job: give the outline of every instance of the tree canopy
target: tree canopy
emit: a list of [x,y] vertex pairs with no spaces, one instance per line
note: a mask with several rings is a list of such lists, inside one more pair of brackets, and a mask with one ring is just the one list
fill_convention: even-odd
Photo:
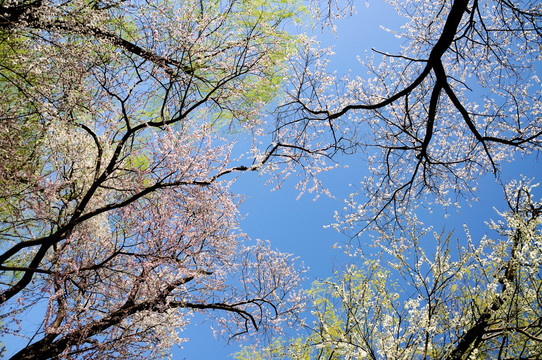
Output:
[[[44,307],[43,320],[31,333],[29,342],[12,359],[73,357],[88,358],[170,357],[169,349],[183,340],[176,331],[186,326],[191,311],[209,312],[227,338],[248,333],[251,329],[272,330],[295,318],[300,301],[295,291],[301,275],[290,256],[271,249],[269,243],[248,241],[238,227],[238,197],[229,190],[233,177],[226,178],[227,173],[259,170],[280,149],[278,145],[261,152],[252,147],[263,128],[266,108],[275,99],[298,39],[283,29],[304,11],[297,2],[277,1],[49,1],[0,1],[1,170],[0,175],[0,303],[3,307],[4,333],[19,333],[19,318],[30,309]],[[237,132],[254,138],[242,151],[253,151],[242,161],[233,141]]]
[[360,196],[353,193],[343,214],[337,213],[335,229],[356,236],[368,230],[377,235],[383,258],[337,273],[337,278],[315,283],[309,294],[316,319],[307,336],[291,342],[280,341],[264,350],[265,357],[406,358],[428,357],[456,359],[469,357],[536,358],[540,351],[540,204],[530,199],[531,189],[523,183],[505,190],[511,209],[504,224],[492,224],[501,234],[501,239],[459,242],[457,253],[451,250],[451,237],[436,235],[434,256],[419,242],[426,234],[417,228],[416,208],[433,204],[447,206],[470,194],[480,176],[492,172],[498,180],[502,164],[517,156],[540,152],[542,133],[540,70],[542,55],[542,4],[533,0],[505,0],[389,1],[406,22],[399,35],[404,43],[397,54],[378,48],[360,61],[370,76],[355,73],[339,78],[327,69],[331,54],[306,35],[295,35],[293,25],[312,14],[314,25],[332,25],[336,17],[348,13],[354,2],[311,2],[309,10],[296,0],[67,0],[0,0],[0,303],[3,334],[21,333],[20,318],[30,310],[43,307],[43,318],[34,329],[24,329],[30,341],[11,358],[158,358],[170,356],[170,347],[183,341],[176,330],[186,327],[190,313],[203,312],[215,321],[220,335],[230,338],[277,331],[298,320],[304,300],[298,290],[303,271],[290,255],[274,250],[269,243],[249,240],[239,227],[239,197],[230,190],[236,175],[253,170],[271,174],[278,182],[297,172],[300,191],[324,190],[317,173],[331,169],[337,154],[362,153],[373,175],[361,180]]

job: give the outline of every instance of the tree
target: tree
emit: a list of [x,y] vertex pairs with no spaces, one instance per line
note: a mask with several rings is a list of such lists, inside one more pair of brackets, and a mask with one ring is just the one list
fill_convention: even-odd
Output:
[[469,236],[467,246],[458,246],[458,254],[453,253],[452,235],[435,234],[433,242],[438,244],[433,255],[424,250],[430,242],[425,239],[430,229],[421,229],[416,223],[406,230],[410,237],[408,241],[386,248],[386,256],[378,259],[367,258],[360,269],[353,265],[326,281],[316,281],[307,293],[312,304],[313,324],[307,327],[307,335],[288,341],[278,340],[263,351],[257,352],[249,347],[237,355],[239,359],[494,359],[538,359],[542,353],[542,307],[540,301],[542,285],[542,212],[542,202],[532,200],[532,187],[527,183],[513,183],[507,189],[507,199],[511,210],[501,214],[505,221],[491,222],[489,226],[499,234],[497,239],[485,237],[476,246]]
[[[0,303],[3,307],[4,333],[17,332],[21,314],[31,308],[46,306],[43,322],[13,359],[50,358],[149,358],[166,356],[172,345],[181,341],[176,330],[186,325],[190,312],[203,311],[216,318],[224,336],[239,336],[253,329],[277,330],[282,322],[293,320],[301,302],[295,291],[300,274],[289,255],[272,250],[267,243],[246,244],[237,223],[239,199],[229,191],[231,173],[258,170],[275,158],[288,155],[288,144],[273,144],[263,153],[254,146],[263,131],[266,108],[277,97],[289,58],[299,40],[282,29],[287,23],[296,19],[303,9],[297,3],[284,1],[62,1],[24,1],[0,1],[0,71],[1,103],[0,116],[3,165],[0,174]],[[247,137],[252,158],[244,166],[233,143],[238,134]]]
[[[353,196],[348,215],[337,220],[338,229],[364,228],[368,225],[384,226],[393,223],[413,206],[430,202],[447,205],[455,203],[455,197],[468,197],[479,176],[489,172],[498,177],[502,162],[510,160],[517,154],[527,154],[540,151],[542,130],[540,111],[541,105],[540,67],[542,38],[542,9],[539,1],[477,0],[455,0],[434,2],[414,1],[390,1],[405,20],[405,24],[397,34],[404,42],[399,53],[395,54],[376,49],[360,63],[367,69],[368,76],[358,73],[340,78],[326,70],[327,63],[333,59],[324,51],[309,50],[303,62],[298,65],[289,96],[279,114],[280,120],[276,136],[279,142],[295,138],[301,151],[327,143],[330,150],[351,153],[364,150],[373,176],[362,181],[360,192],[365,199]],[[329,1],[327,9],[321,10],[322,21],[331,23],[341,2]]]

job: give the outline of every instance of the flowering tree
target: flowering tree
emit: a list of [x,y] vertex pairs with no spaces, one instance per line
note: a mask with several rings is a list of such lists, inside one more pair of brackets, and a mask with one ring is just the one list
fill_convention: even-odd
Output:
[[[295,137],[304,150],[327,139],[331,150],[349,152],[365,149],[373,176],[363,180],[361,193],[366,199],[352,198],[349,214],[336,223],[340,229],[362,223],[384,225],[395,219],[421,199],[447,205],[454,201],[453,194],[466,196],[471,191],[480,175],[489,172],[498,174],[502,161],[512,159],[515,153],[538,152],[541,145],[541,85],[537,75],[540,70],[542,29],[542,9],[539,1],[516,1],[500,0],[398,1],[390,0],[406,23],[396,35],[405,41],[396,55],[377,49],[362,62],[369,76],[338,78],[325,69],[331,58],[325,51],[310,51],[296,70],[296,77],[287,102],[282,108],[278,139]],[[332,23],[338,1],[328,1],[326,10],[319,11],[324,22]]]
[[[271,250],[267,243],[245,244],[237,225],[237,197],[230,192],[231,172],[256,171],[276,157],[289,156],[287,144],[276,144],[259,153],[254,145],[262,131],[265,108],[276,96],[297,40],[282,29],[284,24],[295,19],[300,10],[296,3],[283,1],[68,1],[33,1],[0,1],[0,143],[0,275],[4,333],[18,333],[20,314],[35,307],[46,308],[43,320],[25,346],[12,359],[73,357],[90,358],[150,358],[166,356],[172,345],[181,341],[176,331],[188,323],[187,314],[202,310],[217,318],[220,333],[230,337],[246,333],[251,329],[277,329],[282,322],[294,319],[300,303],[294,290],[300,279],[290,256]],[[238,134],[246,138],[252,159],[241,159],[233,143]]]
[[542,352],[542,307],[540,303],[540,293],[542,285],[542,212],[542,202],[531,199],[532,189],[528,184],[512,184],[506,190],[511,211],[501,214],[505,220],[489,224],[501,236],[496,240],[485,236],[477,246],[468,237],[468,245],[459,248],[459,253],[455,256],[450,236],[434,235],[438,245],[433,255],[428,254],[424,238],[428,230],[418,229],[415,223],[407,231],[411,236],[408,241],[387,249],[387,256],[378,260],[367,260],[361,268],[352,266],[328,280],[315,282],[307,294],[311,300],[314,322],[307,328],[308,335],[289,341],[278,340],[260,353],[248,348],[237,356],[241,359],[477,359],[536,359]]

